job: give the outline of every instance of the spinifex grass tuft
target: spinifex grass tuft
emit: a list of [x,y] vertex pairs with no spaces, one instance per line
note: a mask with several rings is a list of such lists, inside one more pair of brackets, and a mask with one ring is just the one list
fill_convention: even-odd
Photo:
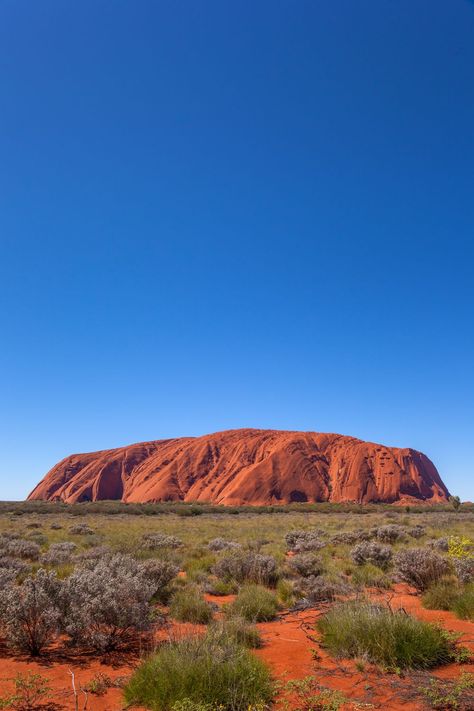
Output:
[[128,704],[136,704],[155,711],[168,711],[177,703],[189,700],[193,705],[204,705],[214,708],[220,708],[224,711],[246,711],[249,707],[270,702],[274,693],[272,680],[267,666],[251,652],[232,641],[212,632],[202,637],[190,637],[167,643],[139,667],[124,690],[125,699]]
[[349,601],[336,606],[318,621],[317,626],[322,636],[322,642],[334,656],[364,659],[390,669],[425,669],[448,663],[454,658],[455,646],[448,634],[437,626],[412,617],[401,611],[392,611],[387,607],[364,601]]

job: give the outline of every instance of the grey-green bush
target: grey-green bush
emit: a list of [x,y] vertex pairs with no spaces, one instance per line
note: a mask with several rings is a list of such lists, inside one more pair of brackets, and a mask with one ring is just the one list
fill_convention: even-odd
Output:
[[391,547],[374,542],[361,542],[352,549],[350,554],[352,559],[356,565],[362,565],[366,563],[371,563],[384,569],[388,566],[392,558],[392,551]]
[[129,556],[118,554],[98,560],[90,567],[78,568],[64,581],[62,595],[63,628],[75,645],[89,646],[98,651],[110,651],[127,642],[134,633],[148,629],[151,622],[151,611],[149,602],[154,593],[154,588],[140,564]]
[[238,550],[233,550],[227,552],[216,562],[211,571],[215,576],[227,582],[235,581],[238,583],[251,582],[264,585],[275,585],[278,579],[278,574],[276,561],[272,556]]
[[317,576],[322,574],[324,570],[324,563],[321,557],[317,554],[313,552],[308,552],[295,555],[288,560],[288,568],[294,573],[303,577]]
[[420,591],[425,591],[427,588],[440,580],[450,572],[450,565],[448,561],[436,552],[426,548],[413,548],[399,551],[394,558],[394,564],[399,578],[411,585]]
[[2,614],[1,625],[9,646],[36,656],[40,655],[58,634],[60,626],[60,614],[59,599],[62,583],[58,580],[55,572],[39,569],[35,576],[28,577],[19,585],[10,583],[0,592],[0,607]]

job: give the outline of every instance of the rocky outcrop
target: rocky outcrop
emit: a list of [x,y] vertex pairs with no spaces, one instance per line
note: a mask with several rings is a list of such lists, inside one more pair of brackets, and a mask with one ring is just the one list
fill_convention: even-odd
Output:
[[440,502],[448,500],[448,491],[432,462],[422,453],[412,449],[391,448],[336,434],[248,429],[226,431],[200,437],[187,437],[142,443],[110,450],[71,455],[54,466],[31,493],[28,499],[59,500],[70,503],[83,501],[113,499],[127,502],[196,501],[227,505],[275,505],[293,502],[382,502],[395,503],[415,501]]

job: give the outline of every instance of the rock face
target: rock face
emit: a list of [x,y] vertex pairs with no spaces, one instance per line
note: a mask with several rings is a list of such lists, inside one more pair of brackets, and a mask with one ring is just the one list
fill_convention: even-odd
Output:
[[434,465],[423,453],[410,449],[391,448],[336,434],[247,429],[239,429],[193,438],[189,437],[155,441],[109,450],[69,456],[52,468],[29,496],[30,500],[61,500],[69,503],[110,499],[128,502],[197,501],[228,505],[275,505],[293,502],[376,502],[399,503],[419,501],[442,502],[447,500],[449,494]]

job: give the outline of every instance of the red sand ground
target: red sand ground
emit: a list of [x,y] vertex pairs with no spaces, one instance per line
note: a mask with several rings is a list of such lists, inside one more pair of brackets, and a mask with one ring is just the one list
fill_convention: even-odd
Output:
[[[351,660],[335,661],[318,644],[314,624],[321,612],[314,609],[302,612],[285,614],[278,620],[258,625],[263,636],[264,646],[255,653],[268,662],[278,680],[300,679],[313,674],[323,686],[342,691],[351,701],[344,709],[368,708],[383,709],[390,711],[420,711],[426,708],[416,696],[417,688],[425,685],[429,675],[448,680],[458,677],[461,670],[474,672],[474,664],[445,666],[429,673],[408,674],[405,678],[383,673],[372,667],[359,672]],[[12,657],[5,649],[1,649],[0,694],[6,694],[12,689],[9,680],[17,673],[28,671],[38,672],[45,676],[53,689],[54,709],[68,711],[74,709],[68,669],[75,671],[77,685],[88,683],[98,672],[114,679],[130,675],[139,658],[140,650],[128,655],[112,657],[102,660],[84,655],[65,657],[57,649],[40,661]],[[393,609],[402,608],[418,617],[439,623],[447,629],[460,634],[462,644],[474,651],[474,623],[459,620],[450,613],[422,609],[419,598],[412,594],[406,586],[398,585],[394,592],[384,593],[373,592],[374,597],[389,600]],[[89,695],[88,711],[119,711],[122,707],[121,693],[119,689],[109,689],[103,697]],[[173,623],[157,632],[156,641],[202,630],[201,626]],[[212,597],[208,598],[221,605],[232,600],[234,596]]]
[[117,449],[69,456],[52,468],[28,498],[71,502],[112,499],[130,502],[171,501],[198,501],[229,505],[268,505],[295,502],[379,502],[447,501],[448,492],[432,462],[423,454],[412,449],[391,448],[340,435],[266,430],[240,429],[194,438],[181,438],[137,444]]

